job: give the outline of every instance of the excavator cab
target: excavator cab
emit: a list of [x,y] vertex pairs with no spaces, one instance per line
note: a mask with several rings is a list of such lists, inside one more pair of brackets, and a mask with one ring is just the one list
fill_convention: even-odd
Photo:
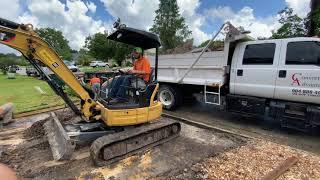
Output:
[[[125,96],[123,101],[118,103],[112,102],[112,98],[105,96],[104,97],[100,96],[99,100],[103,105],[109,109],[125,109],[144,108],[149,106],[153,104],[153,101],[156,101],[157,96],[155,96],[157,92],[158,88],[157,75],[157,70],[158,68],[156,64],[155,68],[151,68],[151,71],[149,75],[149,81],[145,82],[137,75],[128,74],[120,70],[119,71],[120,75],[112,77],[111,80],[106,82],[110,86],[115,83],[116,83],[118,76],[129,76],[130,82],[128,86],[121,86],[125,91],[126,96]],[[149,49],[155,49],[156,57],[157,62],[158,52],[161,45],[160,41],[157,35],[153,34],[149,32],[139,30],[127,27],[124,25],[120,25],[116,26],[117,30],[107,37],[110,40],[130,45],[133,47],[138,47],[142,49],[144,54],[145,51]],[[110,94],[112,88],[106,88],[101,91],[107,91],[102,94]]]

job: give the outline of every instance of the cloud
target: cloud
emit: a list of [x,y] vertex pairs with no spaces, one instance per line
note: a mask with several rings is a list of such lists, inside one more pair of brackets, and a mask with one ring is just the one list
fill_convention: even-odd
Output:
[[[13,21],[16,21],[18,17],[20,12],[21,12],[21,8],[19,2],[19,0],[12,0],[8,1],[3,1],[1,2],[0,11],[0,17],[3,18]],[[0,53],[10,53],[21,54],[15,50],[4,45],[1,45],[0,43]]]
[[[159,4],[159,0],[147,0],[149,1],[141,0],[137,0],[133,1],[127,0],[101,0],[103,3],[107,12],[112,15],[115,19],[119,17],[123,23],[131,27],[140,28],[140,29],[149,30],[150,27],[152,27],[153,21],[156,15],[155,12],[158,8]],[[199,8],[200,4],[199,0],[178,0],[177,2],[180,9],[180,14],[186,19],[186,23],[193,32],[192,36],[190,36],[194,38],[194,43],[198,45],[205,40],[209,39],[209,35],[208,35],[201,30],[201,26],[203,25],[205,18],[200,15],[196,13],[197,8]]]
[[155,12],[158,8],[159,2],[156,0],[137,0],[133,1],[129,0],[101,0],[102,4],[103,3],[106,10],[110,15],[114,17],[114,21],[118,18],[120,18],[122,22],[128,26],[136,28],[139,28],[147,30],[152,26],[154,18],[155,18]]
[[96,11],[97,6],[92,2],[87,2],[86,4],[89,10],[93,13],[97,12]]
[[285,0],[286,3],[288,7],[292,8],[294,11],[294,13],[299,14],[297,15],[303,18],[307,16],[307,15],[310,11],[310,0]]
[[20,3],[19,5],[19,0],[12,0],[8,1],[1,1],[0,12],[0,17],[3,18],[13,21],[15,21],[19,14],[21,10]]
[[99,20],[97,21],[88,15],[86,14],[89,12],[95,12],[96,8],[95,4],[91,2],[84,3],[83,1],[77,0],[67,0],[65,4],[57,0],[51,0],[47,1],[39,0],[28,0],[28,11],[24,13],[18,17],[19,22],[24,23],[32,23],[36,28],[43,27],[49,27],[57,29],[61,31],[65,37],[69,42],[70,47],[73,49],[78,50],[84,45],[86,37],[97,32],[104,32],[106,24]]
[[[111,29],[113,21],[119,17],[122,19],[122,22],[132,27],[148,30],[152,26],[155,15],[155,10],[157,10],[159,5],[159,0],[100,0],[103,4],[106,10],[113,18],[106,22],[100,20],[96,20],[91,17],[97,10],[96,4],[88,0],[67,0],[63,1],[57,0],[27,0],[25,4],[27,9],[24,9],[23,0],[12,0],[1,2],[0,11],[0,17],[21,23],[32,23],[36,27],[48,27],[55,28],[62,31],[64,35],[68,40],[71,47],[77,50],[84,45],[85,37],[98,32],[102,32],[107,29]],[[197,45],[206,40],[212,36],[203,30],[203,26],[227,21],[231,21],[236,26],[242,26],[246,29],[251,30],[254,37],[265,36],[271,36],[271,31],[279,27],[277,14],[264,17],[255,17],[254,10],[250,7],[244,7],[238,11],[234,11],[229,6],[214,7],[199,11],[201,0],[177,0],[181,15],[185,18],[187,24],[192,32],[191,38],[194,38],[194,44]],[[309,11],[309,0],[284,0],[289,7],[293,8],[296,13],[304,18]],[[0,52],[14,52],[3,46],[0,46]],[[216,30],[212,28],[206,31]]]
[[196,12],[196,11],[200,6],[200,1],[198,0],[177,0],[178,6],[179,6],[181,15],[185,18],[187,24],[192,32],[192,36],[194,39],[194,43],[195,45],[199,45],[203,42],[209,39],[210,39],[210,35],[201,30],[201,28],[204,24],[206,20],[204,16]]
[[206,16],[211,23],[216,23],[214,22],[220,21],[224,22],[229,21],[235,26],[237,27],[241,26],[245,28],[246,30],[250,30],[251,31],[250,35],[256,38],[259,37],[270,37],[272,34],[272,30],[275,30],[279,28],[278,18],[275,14],[275,16],[262,17],[264,18],[254,16],[254,11],[252,8],[248,7],[244,7],[240,10],[238,12],[234,12],[230,7],[226,6],[225,7],[221,7],[209,9],[205,11]]

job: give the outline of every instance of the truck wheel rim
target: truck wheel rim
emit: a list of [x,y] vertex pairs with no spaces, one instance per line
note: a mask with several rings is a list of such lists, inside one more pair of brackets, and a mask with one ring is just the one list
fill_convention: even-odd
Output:
[[170,91],[166,90],[162,90],[160,93],[160,101],[161,101],[163,105],[168,106],[172,104],[173,100],[173,95]]

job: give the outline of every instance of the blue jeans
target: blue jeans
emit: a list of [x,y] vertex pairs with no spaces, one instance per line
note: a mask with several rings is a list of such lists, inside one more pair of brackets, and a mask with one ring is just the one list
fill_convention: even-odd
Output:
[[123,100],[126,96],[126,88],[131,85],[131,80],[132,76],[130,75],[123,75],[125,76],[120,76],[115,79],[114,79],[109,88],[110,88],[110,93],[109,97],[114,98],[123,98]]
[[94,93],[94,100],[98,100],[97,99],[100,93],[100,83],[96,83],[92,85],[92,89]]

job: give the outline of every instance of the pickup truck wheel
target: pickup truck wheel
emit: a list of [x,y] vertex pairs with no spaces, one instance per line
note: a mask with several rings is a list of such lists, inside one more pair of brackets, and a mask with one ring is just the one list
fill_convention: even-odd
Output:
[[164,109],[170,110],[174,110],[175,109],[181,104],[182,98],[180,91],[178,88],[166,85],[160,85],[159,94],[159,100],[162,102]]

